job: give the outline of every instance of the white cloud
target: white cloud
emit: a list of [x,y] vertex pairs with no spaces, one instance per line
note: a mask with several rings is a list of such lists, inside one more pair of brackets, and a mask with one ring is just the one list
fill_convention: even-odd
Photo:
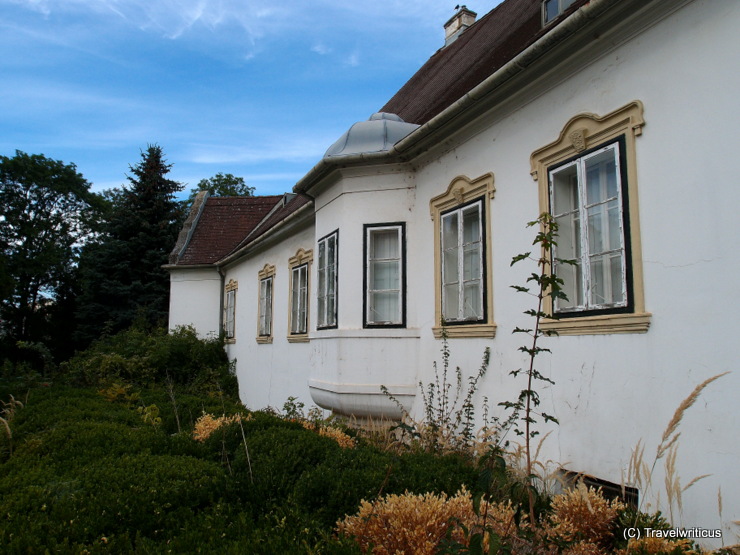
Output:
[[325,55],[330,53],[333,50],[327,46],[323,43],[320,42],[311,47],[311,51],[317,53],[321,55]]

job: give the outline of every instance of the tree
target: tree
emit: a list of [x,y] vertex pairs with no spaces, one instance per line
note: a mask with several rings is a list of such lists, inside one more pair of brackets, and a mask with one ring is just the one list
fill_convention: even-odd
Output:
[[190,195],[185,204],[190,207],[199,191],[208,190],[212,196],[253,196],[255,188],[246,185],[244,178],[235,176],[229,173],[226,174],[218,173],[209,179],[201,179],[195,188],[191,189]]
[[41,155],[31,155],[16,150],[15,157],[0,156],[0,247],[2,254],[0,265],[0,330],[6,347],[20,341],[47,341],[52,327],[49,314],[59,312],[55,304],[62,291],[65,298],[71,289],[80,247],[89,235],[90,226],[101,203],[100,198],[89,191],[90,185],[76,169],[75,165],[53,160]]
[[78,304],[79,340],[82,346],[100,336],[101,331],[117,332],[129,326],[138,318],[152,324],[166,324],[169,305],[169,275],[161,266],[167,263],[169,253],[176,241],[183,219],[183,209],[174,195],[182,189],[182,184],[166,178],[172,166],[166,163],[160,145],[150,145],[141,154],[141,161],[135,166],[130,166],[129,185],[109,192],[107,197],[111,204],[111,212],[99,238],[85,249],[81,263],[82,291]]

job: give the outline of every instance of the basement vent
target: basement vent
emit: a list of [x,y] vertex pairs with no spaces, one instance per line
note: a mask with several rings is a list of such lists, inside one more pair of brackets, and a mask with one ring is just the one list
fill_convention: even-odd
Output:
[[628,486],[624,486],[589,475],[561,469],[560,472],[564,489],[574,488],[578,482],[583,482],[584,485],[596,489],[601,488],[604,498],[608,500],[617,499],[633,508],[637,508],[639,500],[639,489]]

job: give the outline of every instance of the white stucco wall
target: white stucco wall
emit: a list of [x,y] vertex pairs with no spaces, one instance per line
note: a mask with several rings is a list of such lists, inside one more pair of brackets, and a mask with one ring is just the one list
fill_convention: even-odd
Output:
[[[229,358],[237,361],[237,373],[241,399],[249,409],[260,409],[268,406],[281,410],[288,397],[295,397],[309,408],[312,404],[308,388],[308,382],[312,359],[309,343],[289,343],[288,338],[288,319],[290,298],[289,281],[289,260],[301,248],[306,250],[315,249],[313,222],[304,225],[282,241],[256,249],[248,258],[225,271],[226,282],[233,279],[239,283],[236,295],[235,342],[226,346]],[[257,342],[258,330],[259,274],[266,263],[276,267],[273,285],[273,343],[262,344]],[[309,284],[310,290],[315,291],[312,274]],[[313,325],[313,313],[309,319],[309,326]]]
[[[694,1],[625,44],[616,45],[588,66],[547,88],[534,83],[537,94],[505,117],[491,117],[487,125],[446,154],[433,157],[416,175],[419,227],[430,238],[414,246],[428,263],[419,271],[432,272],[432,226],[422,208],[460,173],[473,178],[488,172],[495,173],[496,195],[491,204],[494,316],[499,329],[495,340],[451,339],[453,362],[473,372],[486,345],[492,347],[492,363],[481,392],[494,403],[515,399],[524,382],[507,374],[525,363],[516,350],[523,338],[510,332],[528,321],[521,311],[532,307],[527,296],[515,294],[509,285],[522,284],[533,267],[509,266],[512,256],[529,249],[534,234],[524,226],[538,214],[537,185],[529,175],[531,153],[554,140],[571,117],[587,111],[602,116],[636,99],[644,103],[645,128],[636,143],[640,219],[646,308],[653,316],[647,334],[561,337],[546,340],[553,353],[539,357],[538,368],[556,382],[556,386],[542,388],[543,410],[560,418],[560,426],[542,427],[553,432],[544,445],[542,457],[620,484],[632,450],[640,440],[651,463],[663,431],[679,405],[700,381],[735,368],[738,355],[734,306],[740,232],[736,211],[740,197],[731,161],[740,146],[735,128],[739,113],[735,93],[740,85],[740,75],[731,69],[740,55],[736,24],[740,19],[740,4],[731,1],[709,2]],[[734,373],[709,386],[683,419],[677,471],[683,485],[698,475],[711,474],[685,493],[683,515],[674,514],[674,523],[715,528],[719,522],[717,495],[722,488],[726,540],[734,542],[730,522],[739,518],[740,481],[737,470],[740,448],[734,432],[740,420],[736,398],[740,385],[740,375]],[[439,342],[422,332],[419,365],[420,378],[426,383],[432,379],[432,361],[438,358]],[[434,298],[431,278],[416,289],[419,322],[433,319],[433,305],[421,300]],[[668,514],[660,461],[653,481]],[[645,501],[657,505],[657,494]]]
[[[487,397],[495,414],[501,401],[515,400],[525,382],[508,374],[527,362],[518,350],[524,336],[511,332],[530,323],[521,312],[532,307],[531,299],[509,287],[522,284],[534,268],[523,263],[510,267],[512,256],[530,249],[534,233],[525,224],[539,215],[538,185],[530,175],[530,154],[555,140],[569,119],[581,113],[607,114],[637,99],[644,105],[645,125],[635,143],[638,196],[646,311],[653,314],[648,333],[551,337],[543,342],[553,353],[539,356],[537,368],[557,383],[541,388],[542,410],[559,418],[560,426],[540,426],[546,438],[540,458],[620,484],[634,447],[641,442],[650,461],[673,412],[697,384],[716,374],[734,370],[738,357],[735,305],[740,231],[736,212],[740,197],[732,164],[739,149],[736,91],[740,89],[740,74],[734,70],[740,57],[740,4],[734,0],[693,1],[630,37],[605,34],[565,67],[556,67],[497,112],[482,115],[467,131],[406,166],[343,170],[315,194],[316,224],[306,224],[226,269],[226,281],[238,280],[235,344],[226,346],[230,357],[236,359],[242,399],[250,408],[280,407],[290,395],[310,406],[313,400],[343,411],[373,415],[394,409],[379,392],[380,383],[392,387],[417,417],[424,411],[414,385],[433,381],[433,361],[441,362],[441,341],[434,339],[434,232],[428,203],[461,174],[471,178],[494,173],[496,192],[490,204],[493,316],[498,327],[495,339],[451,338],[451,369],[458,365],[467,376],[477,371],[485,347],[492,349],[491,363],[477,398]],[[726,543],[736,542],[731,522],[740,519],[739,443],[735,432],[740,420],[736,398],[740,383],[737,371],[710,385],[683,417],[677,469],[682,485],[699,475],[711,474],[684,493],[682,516],[674,513],[674,525],[718,527],[717,494],[720,487],[725,504],[722,519]],[[363,224],[406,222],[407,322],[406,329],[362,329]],[[339,229],[338,329],[316,330],[317,239]],[[288,343],[289,259],[299,248],[315,250],[310,275],[310,343]],[[275,265],[273,343],[257,344],[258,273],[266,263]],[[203,309],[172,305],[171,325],[204,314],[203,330],[218,325],[218,313],[206,308],[221,287],[208,281]],[[173,273],[173,298],[191,299],[194,285]],[[656,507],[658,490],[665,501],[661,461],[652,480],[656,491],[645,500]]]
[[212,335],[218,336],[220,329],[222,282],[217,269],[212,268],[204,269],[170,269],[170,296],[169,329],[173,329],[179,326],[193,326],[201,337]]

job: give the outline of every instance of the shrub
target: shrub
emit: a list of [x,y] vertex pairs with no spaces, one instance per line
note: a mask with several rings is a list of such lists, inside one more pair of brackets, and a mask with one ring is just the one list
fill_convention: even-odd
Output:
[[236,378],[223,348],[222,340],[217,338],[199,339],[193,327],[180,327],[170,333],[161,328],[149,329],[136,326],[112,336],[105,336],[96,342],[87,350],[78,354],[62,366],[68,375],[81,384],[96,386],[101,383],[121,380],[144,386],[155,383],[163,384],[169,380],[175,384],[190,386],[202,393],[224,393],[235,397],[238,392]]
[[481,531],[485,529],[484,547],[488,545],[490,532],[494,532],[498,538],[507,538],[517,529],[514,524],[515,510],[510,503],[493,503],[481,502],[479,514],[474,511],[472,496],[463,488],[454,497],[448,497],[445,493],[416,495],[407,493],[402,495],[391,494],[374,503],[363,501],[357,514],[346,518],[337,523],[337,529],[340,534],[354,537],[363,550],[379,554],[412,553],[421,555],[437,553],[444,540],[449,539],[465,545],[470,531]]

